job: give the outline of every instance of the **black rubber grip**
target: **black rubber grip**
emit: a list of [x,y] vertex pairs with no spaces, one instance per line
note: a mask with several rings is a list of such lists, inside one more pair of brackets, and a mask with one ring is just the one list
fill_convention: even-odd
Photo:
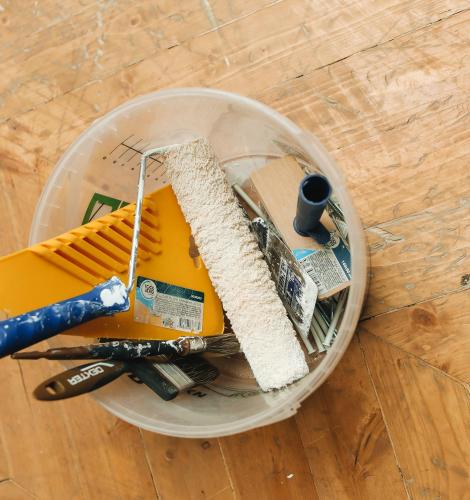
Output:
[[111,382],[116,379],[127,371],[127,367],[126,363],[119,361],[109,361],[99,361],[78,366],[58,374],[41,383],[34,391],[34,395],[38,400],[49,401],[66,399],[91,392]]

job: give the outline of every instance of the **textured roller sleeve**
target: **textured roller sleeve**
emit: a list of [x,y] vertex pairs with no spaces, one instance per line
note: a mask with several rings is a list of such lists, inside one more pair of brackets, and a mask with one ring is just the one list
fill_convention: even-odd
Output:
[[219,295],[246,357],[261,388],[267,390],[283,387],[307,374],[308,369],[302,350],[271,278],[270,273],[245,218],[208,142],[202,139],[171,149],[166,155],[166,171],[184,215],[192,230],[195,240],[215,288]]

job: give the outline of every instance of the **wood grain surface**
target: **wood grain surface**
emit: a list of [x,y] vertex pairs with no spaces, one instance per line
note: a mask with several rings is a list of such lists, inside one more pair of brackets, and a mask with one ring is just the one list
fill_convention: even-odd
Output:
[[369,334],[365,334],[361,339],[377,394],[382,404],[384,416],[406,486],[412,498],[426,497],[437,498],[468,498],[470,475],[470,439],[468,428],[470,417],[470,405],[468,390],[463,384],[457,383],[441,372],[429,366],[421,360]]
[[335,372],[318,391],[306,400],[294,418],[240,435],[211,440],[186,440],[152,434],[121,422],[86,397],[44,406],[30,396],[34,386],[60,368],[53,362],[20,363],[10,359],[0,360],[0,499],[182,499],[451,499],[470,499],[470,133],[469,94],[470,89],[469,6],[465,0],[176,0],[125,2],[121,0],[3,0],[0,4],[0,253],[5,254],[26,246],[34,208],[49,174],[66,147],[96,119],[133,96],[169,87],[211,86],[258,98],[317,135],[342,169],[364,225],[370,252],[370,292],[357,335]]

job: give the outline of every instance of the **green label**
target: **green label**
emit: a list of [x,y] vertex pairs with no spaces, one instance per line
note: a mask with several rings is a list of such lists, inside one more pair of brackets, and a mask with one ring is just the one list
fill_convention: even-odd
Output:
[[95,193],[92,197],[89,203],[82,221],[82,225],[105,215],[125,206],[129,204],[129,203],[121,200],[98,193]]

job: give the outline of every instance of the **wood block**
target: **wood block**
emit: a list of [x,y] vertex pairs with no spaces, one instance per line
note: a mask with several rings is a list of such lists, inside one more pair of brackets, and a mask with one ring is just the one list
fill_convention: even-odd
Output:
[[[348,287],[350,283],[345,272],[345,268],[341,266],[334,252],[327,247],[319,244],[313,238],[300,236],[293,227],[293,221],[296,214],[299,185],[306,174],[292,156],[286,156],[269,163],[251,174],[251,182],[253,190],[273,223],[291,250],[305,250],[326,251],[318,255],[317,264],[311,265],[304,262],[303,266],[318,286],[318,299],[324,299],[331,296]],[[321,218],[321,222],[329,232],[336,232],[339,239],[339,234],[331,218],[325,210]],[[343,250],[348,256],[348,269],[350,265],[349,252],[343,244]],[[332,270],[324,273],[320,271],[328,267]]]
[[[251,180],[262,204],[276,227],[291,250],[298,249],[310,249],[321,250],[322,246],[315,242],[312,238],[299,235],[294,229],[293,222],[296,213],[299,185],[303,178],[307,175],[302,169],[294,158],[290,156],[285,156],[268,164],[252,173]],[[330,231],[335,231],[335,226],[325,210],[321,219],[322,224]]]

